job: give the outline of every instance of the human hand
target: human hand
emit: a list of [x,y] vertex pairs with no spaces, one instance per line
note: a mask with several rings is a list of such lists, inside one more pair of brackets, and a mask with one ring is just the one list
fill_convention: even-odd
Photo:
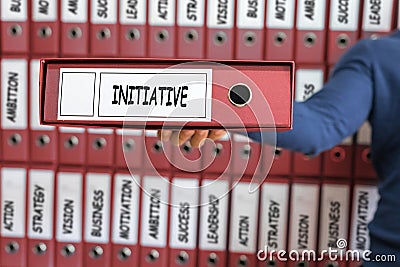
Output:
[[158,137],[163,141],[171,141],[174,145],[178,146],[182,145],[189,140],[192,147],[196,148],[201,147],[206,139],[217,140],[221,138],[226,134],[226,130],[183,130],[179,131],[165,130],[158,130]]

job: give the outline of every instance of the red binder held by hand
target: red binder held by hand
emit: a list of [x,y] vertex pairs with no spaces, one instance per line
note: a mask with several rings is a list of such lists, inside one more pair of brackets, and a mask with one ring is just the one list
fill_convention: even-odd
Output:
[[282,130],[291,128],[291,119],[293,80],[293,62],[255,62],[221,61],[222,64],[198,62],[187,62],[179,60],[148,60],[144,61],[125,59],[62,59],[48,59],[42,61],[41,92],[41,119],[42,124],[66,125],[134,127],[159,129],[163,126],[174,128],[184,127],[189,128],[266,129],[278,128]]

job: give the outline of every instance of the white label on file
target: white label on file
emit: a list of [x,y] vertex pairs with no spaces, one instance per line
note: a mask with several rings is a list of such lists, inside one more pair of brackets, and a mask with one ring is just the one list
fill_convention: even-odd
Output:
[[229,197],[228,193],[229,191],[229,182],[226,180],[209,180],[205,179],[202,183],[201,192],[200,214],[199,248],[203,250],[224,251],[226,247],[228,228],[228,219]]
[[1,111],[2,129],[19,129],[23,130],[27,128],[27,113],[28,107],[27,103],[28,99],[27,80],[27,61],[24,59],[3,59],[1,66],[1,98]]
[[58,119],[63,120],[119,121],[123,119],[127,121],[211,121],[212,69],[124,69],[111,69],[61,68],[60,73]]
[[91,0],[91,23],[94,24],[116,24],[117,22],[117,0],[105,0],[101,1],[95,0]]
[[38,60],[31,60],[30,67],[30,126],[32,130],[53,130],[54,126],[41,125],[40,122],[40,107],[39,109],[40,103],[40,97],[39,99],[40,92],[39,83],[40,61]]
[[243,29],[263,29],[264,25],[264,21],[265,1],[263,0],[238,0],[237,13],[237,21],[236,23],[238,28]]
[[18,168],[1,168],[1,222],[0,220],[1,227],[1,236],[6,237],[25,238],[25,227],[26,195],[26,170]]
[[210,28],[225,29],[229,29],[233,28],[234,24],[234,10],[235,0],[218,1],[220,0],[208,0],[207,5],[207,26]]
[[135,136],[141,136],[143,135],[143,131],[142,130],[126,129],[116,129],[116,134],[118,135]]
[[9,22],[13,21],[18,22],[23,22],[27,21],[28,7],[28,0],[22,0],[18,1],[12,0],[1,0],[1,20],[4,22]]
[[250,193],[250,183],[244,182],[240,182],[232,189],[232,207],[234,207],[231,211],[231,217],[229,251],[233,252],[248,253],[252,253],[256,252],[258,216],[259,190]]
[[195,178],[173,178],[171,186],[171,203],[170,246],[171,248],[190,249],[195,249],[197,241],[198,210],[199,194],[199,181]]
[[61,134],[62,133],[83,133],[85,132],[85,128],[71,127],[60,127],[58,128]]
[[57,213],[56,236],[56,240],[59,242],[74,242],[78,243],[81,242],[82,236],[82,208],[83,178],[81,173],[61,172],[57,174]]
[[290,211],[291,209],[291,218],[289,242],[289,250],[297,250],[300,252],[306,249],[316,250],[317,241],[317,225],[319,201],[319,184],[300,184],[296,183],[292,185],[292,194]]
[[361,252],[370,248],[370,241],[369,234],[368,225],[373,218],[376,210],[379,197],[378,191],[376,186],[366,185],[355,185],[353,189],[353,201],[352,214],[351,233],[350,244],[349,248],[353,250],[353,249],[358,250]]
[[346,1],[336,0],[332,0],[330,7],[330,30],[337,31],[357,31],[358,27],[359,14],[360,6],[360,0],[352,0]]
[[352,135],[347,137],[340,143],[343,145],[352,145],[353,143],[353,137]]
[[52,22],[57,21],[57,13],[58,9],[57,8],[58,0],[33,0],[32,11],[32,15],[33,21],[38,22]]
[[140,243],[142,246],[157,247],[165,247],[167,243],[167,234],[168,212],[169,186],[169,182],[166,177],[150,176],[145,176],[143,179],[142,193],[141,228],[141,238]]
[[189,0],[178,0],[178,7],[177,22],[178,26],[189,27],[201,27],[204,25],[205,9],[205,0],[199,0],[195,1]]
[[298,0],[297,17],[297,30],[316,30],[320,31],[325,29],[325,22],[326,0]]
[[99,243],[109,243],[110,219],[111,187],[111,179],[110,174],[92,173],[88,173],[85,178],[86,182],[86,197],[85,204],[86,202],[85,219],[85,231],[84,236],[86,242]]
[[113,219],[112,242],[116,244],[126,244],[133,245],[137,244],[138,240],[139,202],[139,187],[140,177],[136,175],[122,174],[116,174],[114,177],[114,202]]
[[378,32],[389,32],[392,26],[393,0],[387,0],[383,1],[364,1],[364,10],[362,28],[363,31]]
[[320,251],[324,249],[332,248],[337,249],[337,241],[340,239],[346,239],[348,232],[348,219],[350,199],[350,189],[349,185],[329,184],[323,184],[321,188],[322,191],[320,204],[321,206],[320,212],[319,247]]
[[322,89],[324,81],[324,74],[323,70],[319,69],[298,69],[296,72],[295,98],[296,101],[301,102],[305,101],[313,95]]
[[294,24],[295,4],[295,0],[279,1],[275,1],[267,0],[267,7],[266,24],[268,28],[277,29],[292,29]]
[[54,171],[50,170],[33,170],[35,169],[29,171],[29,196],[28,201],[29,205],[28,212],[28,237],[34,239],[42,239],[49,240],[53,238],[53,214],[54,192]]
[[77,0],[73,1],[69,0],[62,0],[61,3],[61,16],[62,22],[69,23],[86,23],[88,20],[88,0]]
[[370,123],[367,121],[363,123],[357,133],[357,139],[356,141],[358,145],[371,145],[371,141],[372,129]]
[[105,128],[87,128],[87,132],[90,134],[94,134],[109,135],[113,134],[113,129]]
[[281,250],[286,249],[286,238],[287,236],[286,232],[287,226],[289,190],[289,185],[284,183],[267,183],[262,186],[261,199],[261,217],[260,224],[261,222],[260,230],[259,249],[264,249],[266,245],[270,249]]
[[144,25],[146,22],[146,5],[147,1],[144,1],[120,0],[120,23],[126,25]]
[[148,1],[149,7],[148,5],[149,13],[149,22],[150,26],[174,26],[175,22],[175,0],[150,0]]
[[157,130],[145,130],[145,136],[148,137],[155,137],[159,136],[157,134]]

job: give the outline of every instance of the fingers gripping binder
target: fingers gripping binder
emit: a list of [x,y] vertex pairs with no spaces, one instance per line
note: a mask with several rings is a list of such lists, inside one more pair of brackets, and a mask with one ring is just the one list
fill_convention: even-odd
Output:
[[241,129],[245,128],[262,129],[269,128],[290,129],[291,125],[293,62],[256,62],[222,61],[218,63],[190,62],[175,60],[158,60],[96,59],[75,60],[69,59],[47,59],[42,61],[41,84],[41,113],[42,123],[59,125],[126,126],[153,128],[160,128],[164,125],[168,127],[177,128],[183,126],[189,128],[220,128]]

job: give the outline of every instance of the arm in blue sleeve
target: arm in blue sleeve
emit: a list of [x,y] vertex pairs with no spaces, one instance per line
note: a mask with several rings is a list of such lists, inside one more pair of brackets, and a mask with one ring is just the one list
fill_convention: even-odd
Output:
[[[290,131],[277,133],[277,146],[296,151],[309,155],[315,155],[338,144],[347,137],[355,133],[360,126],[368,117],[372,106],[373,90],[372,67],[372,54],[369,50],[369,40],[363,40],[351,48],[341,59],[336,66],[329,80],[320,91],[305,102],[295,102],[293,108],[293,129]],[[266,140],[270,139],[270,133],[264,132],[254,132],[248,133],[249,137],[260,142],[263,137]]]

